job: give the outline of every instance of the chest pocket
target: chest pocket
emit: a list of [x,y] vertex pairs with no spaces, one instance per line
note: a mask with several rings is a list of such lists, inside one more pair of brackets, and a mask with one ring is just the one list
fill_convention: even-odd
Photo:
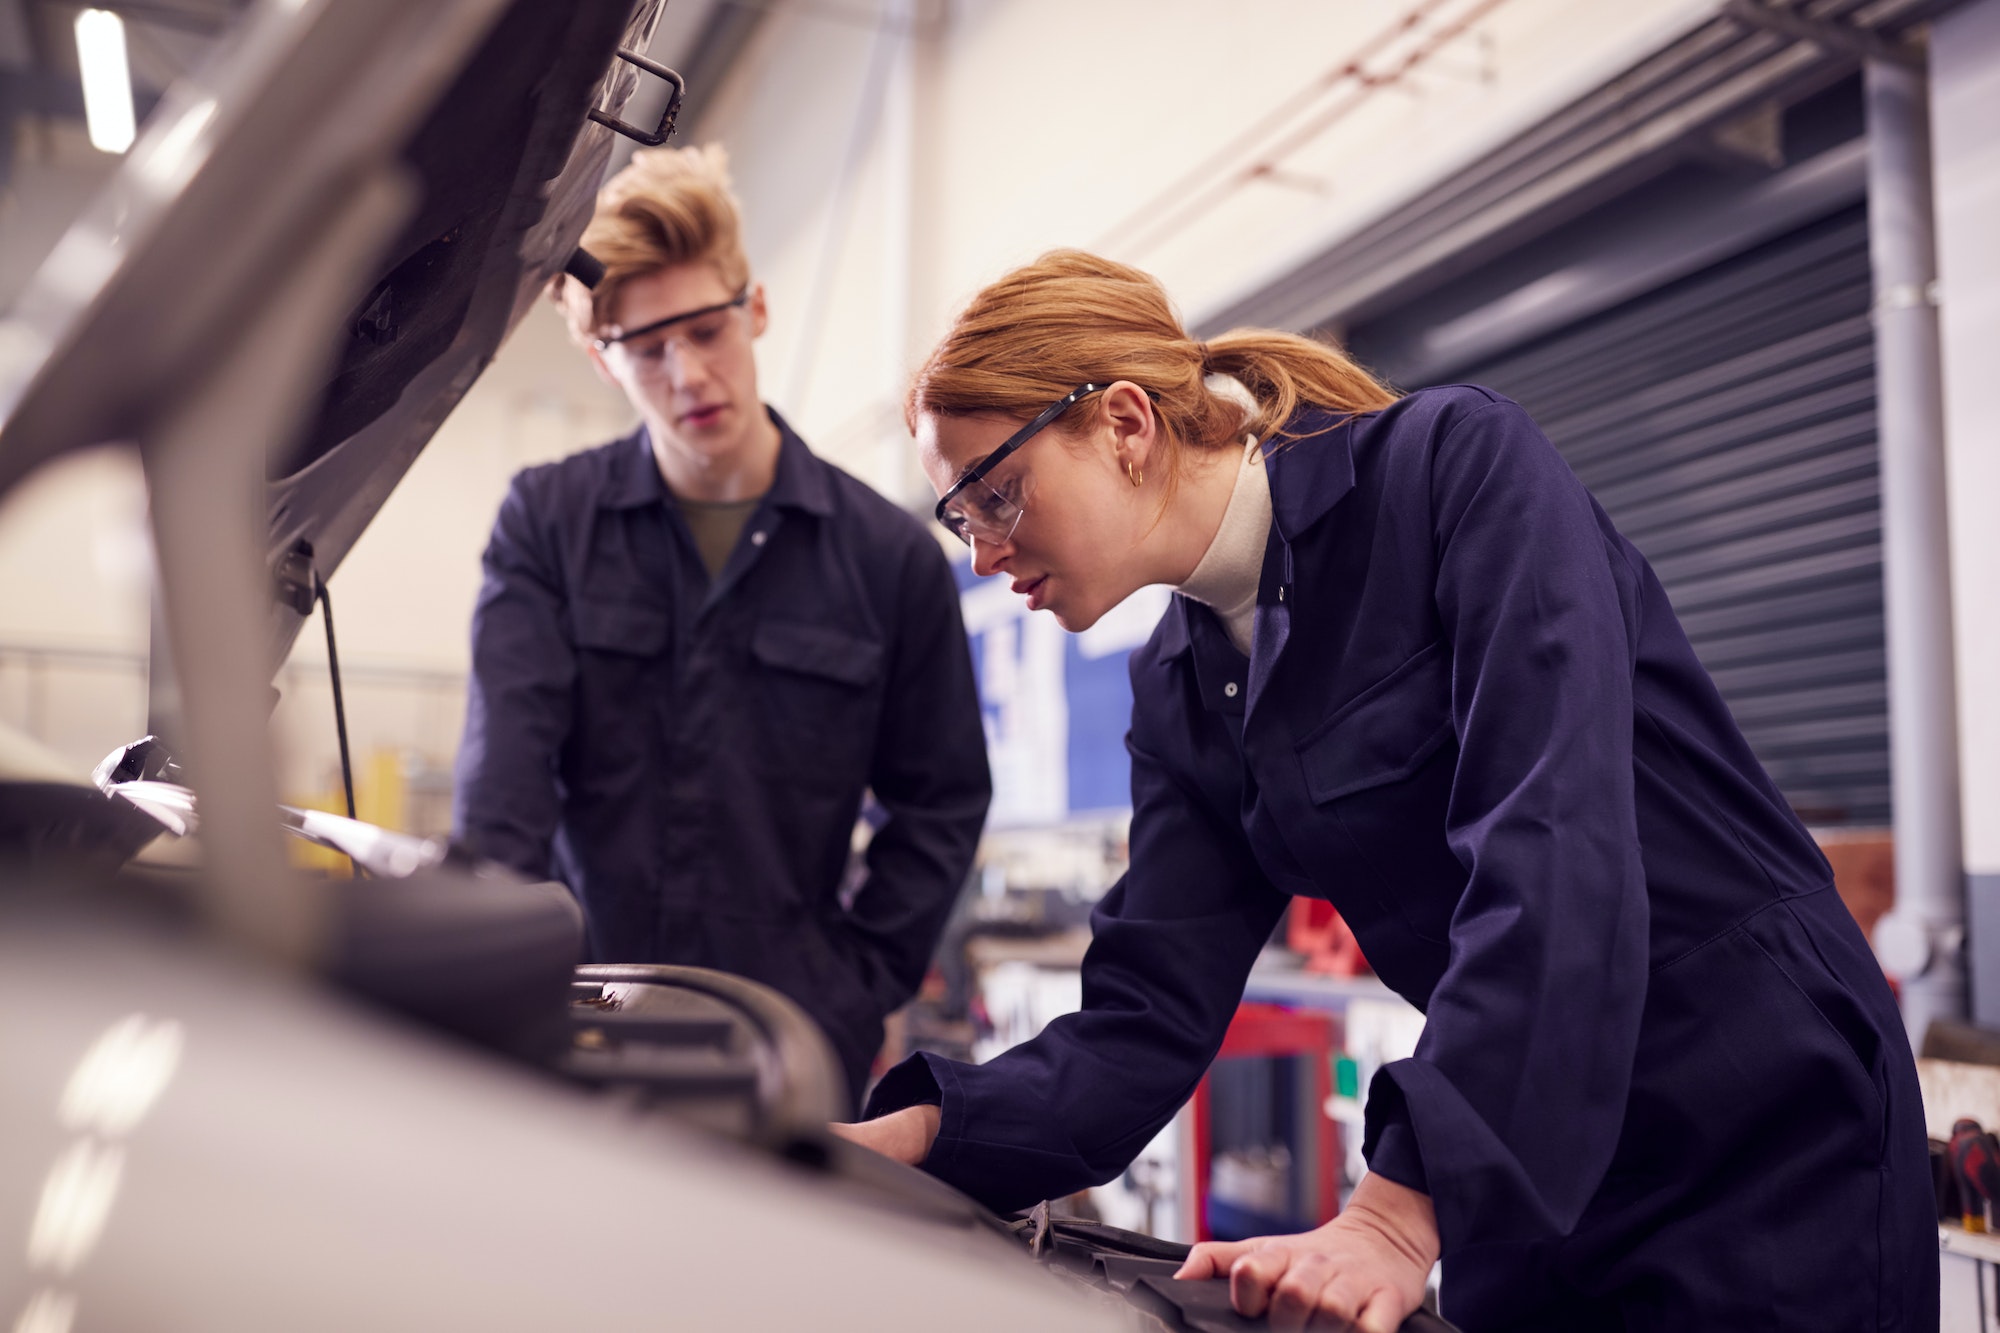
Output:
[[880,677],[883,653],[881,644],[830,628],[769,620],[757,627],[752,636],[752,655],[760,662],[775,669],[859,688],[872,684]]
[[1316,728],[1297,748],[1309,794],[1316,804],[1325,804],[1360,791],[1409,777],[1451,736],[1450,663],[1443,642],[1435,642],[1420,651]]
[[750,642],[751,657],[758,666],[756,698],[766,739],[763,754],[777,775],[802,785],[842,787],[865,782],[880,704],[885,655],[882,643],[837,628],[785,621],[764,621],[754,629]]
[[1321,819],[1338,825],[1384,907],[1396,913],[1420,938],[1444,941],[1465,880],[1465,871],[1445,841],[1445,821],[1456,758],[1451,701],[1451,664],[1447,646],[1440,640],[1419,651],[1308,734],[1295,748],[1305,787]]
[[645,780],[653,755],[655,729],[645,725],[642,700],[658,697],[672,630],[665,609],[636,602],[580,600],[571,603],[569,613],[576,665],[572,726],[565,775],[578,795],[612,795]]

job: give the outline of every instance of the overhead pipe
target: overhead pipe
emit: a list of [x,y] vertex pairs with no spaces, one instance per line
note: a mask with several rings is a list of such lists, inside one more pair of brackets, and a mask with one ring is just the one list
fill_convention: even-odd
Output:
[[[1252,181],[1278,176],[1283,160],[1317,138],[1386,89],[1397,86],[1508,0],[1477,0],[1455,18],[1431,31],[1389,71],[1374,73],[1366,65],[1428,21],[1447,0],[1421,0],[1342,61],[1319,76],[1102,235],[1092,247],[1102,252],[1140,253],[1162,243]],[[1314,103],[1344,85],[1352,85],[1354,93],[1273,142],[1269,141]]]
[[1916,1042],[1934,1018],[1963,1018],[1968,1010],[1965,921],[1941,371],[1926,74],[1902,61],[1871,59],[1865,65],[1870,245],[1875,287],[1874,313],[1896,898],[1894,912],[1877,925],[1876,944],[1886,969],[1900,977],[1905,1024]]

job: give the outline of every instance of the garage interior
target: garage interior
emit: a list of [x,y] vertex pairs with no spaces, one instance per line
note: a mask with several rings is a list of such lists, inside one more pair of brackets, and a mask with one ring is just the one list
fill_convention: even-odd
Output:
[[[1228,1284],[1174,1281],[1188,1245],[1308,1231],[1340,1217],[1364,1176],[1368,1091],[1383,1067],[1421,1054],[1426,1014],[1376,975],[1352,926],[1326,900],[1294,897],[1259,954],[1211,1067],[1168,1123],[1106,1183],[1005,1213],[826,1131],[857,1108],[822,1028],[774,989],[716,969],[583,956],[590,915],[568,889],[493,865],[453,825],[485,547],[514,477],[632,432],[635,408],[582,351],[545,289],[576,266],[597,190],[652,140],[726,149],[754,276],[771,294],[756,365],[763,396],[820,456],[925,525],[949,557],[992,781],[984,829],[914,994],[890,1013],[871,1080],[919,1054],[984,1065],[1085,1006],[1093,915],[1132,865],[1131,663],[1175,604],[1171,587],[1146,586],[1077,634],[1036,613],[931,520],[937,497],[903,405],[912,373],[977,288],[1058,245],[1090,249],[1158,275],[1197,339],[1252,325],[1331,341],[1396,391],[1477,384],[1519,403],[1654,573],[1748,747],[1819,849],[1901,1008],[1937,1172],[1941,1328],[2000,1328],[2000,1244],[1989,1235],[1979,1125],[2000,1129],[2000,703],[2000,543],[1981,501],[2000,487],[2000,433],[1980,397],[2000,346],[2000,0],[1422,0],[1067,6],[1048,0],[530,0],[0,2],[0,916],[0,1314],[20,1333],[142,1325],[662,1322],[907,1327],[927,1322],[1204,1329],[1277,1326],[1231,1311]],[[92,45],[116,29],[118,86],[93,93]],[[1453,1327],[1435,1285],[1405,1329]],[[857,820],[850,877],[883,818]]]

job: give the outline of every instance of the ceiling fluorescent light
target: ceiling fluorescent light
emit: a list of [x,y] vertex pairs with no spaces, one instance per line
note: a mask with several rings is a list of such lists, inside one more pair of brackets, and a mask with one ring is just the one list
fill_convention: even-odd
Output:
[[135,114],[123,22],[115,12],[87,8],[77,15],[75,29],[89,138],[94,148],[111,153],[122,153],[130,147],[136,136]]

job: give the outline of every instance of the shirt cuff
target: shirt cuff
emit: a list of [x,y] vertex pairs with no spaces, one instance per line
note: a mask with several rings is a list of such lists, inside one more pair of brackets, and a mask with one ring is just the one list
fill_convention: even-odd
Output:
[[1400,1185],[1426,1195],[1430,1193],[1422,1159],[1413,1129],[1405,1124],[1393,1124],[1385,1127],[1367,1161],[1370,1171]]
[[923,1052],[909,1057],[888,1071],[878,1082],[869,1096],[862,1119],[871,1120],[914,1105],[941,1105],[942,1092]]
[[1371,1081],[1366,1109],[1366,1124],[1363,1149],[1370,1171],[1398,1184],[1425,1194],[1431,1194],[1421,1149],[1401,1087],[1385,1071],[1379,1071]]
[[956,1159],[964,1143],[967,1095],[957,1074],[962,1067],[947,1058],[927,1052],[918,1052],[888,1072],[868,1099],[864,1120],[915,1105],[929,1104],[940,1107],[940,1126],[925,1159],[919,1164],[926,1172],[967,1193],[980,1197],[977,1180],[965,1180]]

